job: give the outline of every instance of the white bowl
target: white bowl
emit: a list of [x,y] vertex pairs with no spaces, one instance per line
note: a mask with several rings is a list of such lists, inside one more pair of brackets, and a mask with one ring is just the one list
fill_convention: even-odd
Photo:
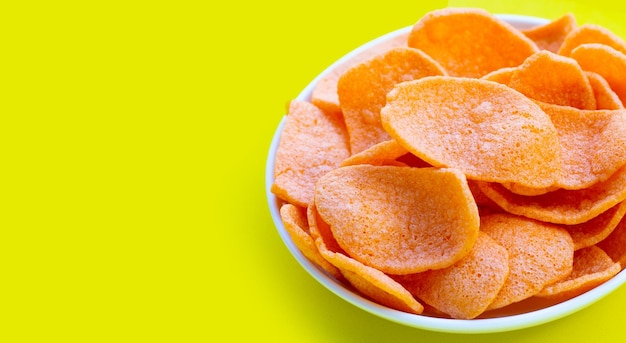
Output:
[[[294,244],[284,226],[280,217],[279,209],[282,202],[271,193],[270,188],[274,180],[274,163],[275,155],[284,122],[284,117],[278,126],[271,143],[266,166],[266,192],[271,215],[279,234],[287,248],[303,268],[315,279],[333,293],[350,303],[370,313],[385,319],[412,327],[433,331],[455,333],[486,333],[508,331],[530,327],[545,323],[561,318],[584,308],[596,302],[616,289],[626,282],[626,270],[624,270],[605,283],[583,294],[564,302],[553,304],[533,300],[521,303],[506,310],[489,314],[490,317],[466,320],[443,318],[411,314],[389,308],[373,302],[354,292],[306,258]],[[364,50],[383,41],[409,31],[412,27],[406,27],[380,37],[363,45],[343,57],[330,66],[308,85],[298,96],[297,100],[310,100],[312,91],[318,80],[336,66]],[[496,15],[500,18],[518,28],[526,28],[547,23],[548,19],[517,15]]]

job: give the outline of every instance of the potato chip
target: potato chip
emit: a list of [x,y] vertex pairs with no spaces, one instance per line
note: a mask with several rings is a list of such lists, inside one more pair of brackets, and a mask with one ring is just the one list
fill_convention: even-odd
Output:
[[575,250],[577,250],[592,246],[606,238],[617,226],[626,213],[626,202],[621,202],[621,203],[602,213],[588,221],[577,225],[562,226],[570,233],[574,242]]
[[625,54],[626,54],[626,44],[623,39],[604,27],[593,24],[584,24],[575,28],[567,35],[557,53],[564,56],[569,56],[575,48],[581,45],[591,43],[596,43],[609,46]]
[[542,103],[538,104],[551,119],[558,133],[561,149],[562,172],[561,178],[557,184],[561,188],[573,190],[586,188],[598,182],[605,181],[626,163],[626,110],[601,110],[585,111],[566,106],[559,106]]
[[319,250],[323,248],[332,252],[347,255],[347,254],[339,245],[333,235],[329,225],[320,217],[314,202],[307,208],[307,216],[310,230],[310,234]]
[[593,90],[586,76],[576,60],[543,50],[536,53],[527,58],[522,64],[515,69],[507,85],[532,99],[546,103],[573,107],[583,109],[596,110],[596,102]]
[[613,91],[617,94],[623,105],[626,101],[626,83],[623,81],[626,76],[626,55],[623,53],[606,45],[600,44],[582,44],[574,49],[570,56],[577,61],[583,70],[597,73],[603,77],[608,83]]
[[497,82],[506,85],[508,85],[513,75],[517,69],[516,67],[504,67],[506,68],[501,68],[491,72],[483,76],[482,79]]
[[341,110],[339,100],[337,93],[337,84],[341,75],[350,68],[368,60],[373,57],[398,47],[406,47],[409,33],[407,32],[397,35],[392,39],[384,40],[368,49],[365,49],[342,63],[335,66],[320,78],[317,82],[312,92],[311,98],[311,102],[318,107],[328,113],[337,115],[341,115]]
[[611,233],[610,235],[596,245],[599,247],[609,255],[613,261],[621,263],[623,269],[626,265],[626,219],[623,218],[617,226]]
[[382,165],[388,164],[391,161],[403,156],[409,152],[394,140],[390,138],[390,140],[378,143],[365,150],[351,156],[342,162],[340,166],[345,166],[361,164]]
[[548,116],[532,101],[520,93],[499,83],[478,79],[437,76],[398,84],[388,95],[387,105],[380,111],[383,126],[395,140],[413,154],[434,166],[458,168],[470,179],[504,183],[509,182],[533,188],[543,188],[555,184],[560,177],[560,148],[556,129]]
[[338,279],[342,277],[338,269],[323,258],[318,249],[313,239],[308,231],[309,227],[307,217],[305,210],[294,205],[290,204],[284,204],[280,209],[280,214],[285,228],[295,245],[303,254],[307,258]]
[[568,13],[546,24],[522,30],[521,31],[524,35],[532,40],[540,50],[545,50],[557,53],[562,45],[565,38],[569,33],[577,27],[577,23],[573,14]]
[[526,58],[539,50],[533,41],[528,38],[515,28],[482,9],[464,8],[446,8],[433,11],[425,15],[413,26],[408,39],[408,46],[420,49],[440,63],[450,76],[471,77],[479,78],[492,71],[506,67],[513,67],[522,63]]
[[440,66],[431,58],[419,50],[410,48],[395,48],[349,69],[340,77],[337,87],[338,96],[350,139],[351,154],[356,154],[378,143],[390,139],[389,135],[383,130],[380,120],[380,111],[386,101],[386,95],[396,83],[420,78],[425,76],[440,75],[445,74]]
[[489,310],[503,307],[531,297],[538,293],[546,286],[564,278],[571,273],[573,266],[574,245],[571,237],[565,229],[553,225],[518,216],[507,214],[494,214],[482,217],[480,231],[487,234],[507,250],[509,259],[509,274],[502,288],[492,303],[488,306]]
[[473,319],[482,313],[493,301],[502,288],[509,273],[509,263],[507,250],[486,234],[480,232],[474,247],[468,255],[453,265],[444,269],[432,270],[417,274],[412,274],[395,278],[419,299],[440,311],[458,319]]
[[615,92],[611,88],[607,81],[603,77],[596,73],[592,72],[585,72],[586,75],[593,90],[596,101],[596,109],[601,110],[605,109],[610,110],[623,109],[624,107],[621,101]]
[[470,251],[476,239],[479,223],[478,210],[463,174],[454,169],[412,168],[385,166],[357,165],[338,168],[324,175],[317,183],[315,193],[315,204],[322,219],[330,225],[333,235],[339,244],[350,256],[364,264],[390,274],[407,274],[446,267],[456,262]]
[[588,221],[626,199],[626,167],[622,167],[607,180],[596,184],[588,188],[579,190],[567,190],[561,189],[541,195],[533,196],[525,196],[516,194],[509,191],[500,184],[480,182],[479,185],[484,194],[496,203],[507,212],[551,223],[573,225]]
[[603,283],[618,273],[621,269],[620,264],[613,262],[609,256],[601,249],[595,246],[591,246],[574,252],[573,267],[571,274],[564,279],[548,286],[535,295],[541,297],[555,299],[562,301],[575,297]]
[[310,103],[303,101],[291,101],[289,108],[276,152],[274,173],[275,179],[270,191],[278,197],[288,202],[305,208],[313,200],[314,186],[317,179],[327,172],[339,166],[341,162],[350,155],[347,134],[345,126],[341,120],[325,113]]

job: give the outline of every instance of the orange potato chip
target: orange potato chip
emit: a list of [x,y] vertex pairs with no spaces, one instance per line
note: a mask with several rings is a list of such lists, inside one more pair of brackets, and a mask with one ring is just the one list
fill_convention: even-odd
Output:
[[565,229],[552,225],[523,217],[506,214],[494,214],[481,217],[481,231],[487,234],[507,250],[509,258],[509,274],[502,288],[492,303],[488,306],[489,310],[503,307],[531,297],[538,293],[546,286],[564,278],[571,273],[573,266],[574,245],[571,237]]
[[419,299],[440,311],[458,319],[473,319],[482,313],[493,301],[502,288],[509,273],[509,267],[508,254],[505,248],[492,239],[486,233],[480,232],[475,245],[468,255],[450,267],[397,277],[397,280]]
[[302,252],[304,256],[319,266],[330,274],[337,278],[341,278],[341,275],[338,269],[327,261],[319,252],[315,243],[308,231],[309,227],[308,222],[307,215],[303,209],[291,204],[284,204],[280,209],[280,215],[283,221],[284,226],[296,247]]
[[609,46],[625,54],[626,54],[626,44],[623,39],[606,28],[595,24],[584,24],[575,28],[567,35],[557,53],[564,56],[569,56],[575,48],[581,45],[591,43],[597,43]]
[[380,111],[386,101],[386,95],[396,83],[433,75],[443,75],[444,73],[440,66],[431,58],[419,50],[410,48],[395,48],[381,55],[376,56],[369,60],[353,67],[348,70],[340,77],[337,87],[338,96],[350,139],[351,154],[358,153],[378,143],[391,139],[382,127],[380,120]]
[[504,67],[506,68],[501,68],[493,71],[483,76],[482,79],[497,82],[506,85],[508,85],[513,75],[517,69],[516,67]]
[[525,196],[512,193],[500,184],[480,182],[479,185],[484,194],[496,203],[507,212],[551,223],[573,225],[588,221],[626,199],[626,167],[622,167],[607,180],[596,184],[588,188],[579,190],[567,190],[561,189],[541,195],[533,196]]
[[337,253],[348,255],[339,245],[333,235],[329,225],[320,217],[314,202],[307,208],[307,216],[310,230],[310,234],[319,250],[324,249]]
[[476,205],[463,174],[454,169],[413,168],[385,166],[357,165],[338,168],[326,174],[318,181],[315,191],[315,204],[320,217],[330,225],[333,235],[339,244],[350,256],[364,264],[390,274],[410,274],[449,266],[465,256],[471,249],[478,234],[479,219]]
[[352,155],[341,163],[340,166],[345,166],[361,164],[382,165],[386,164],[390,161],[401,157],[408,153],[406,149],[397,143],[394,139],[381,142],[372,146],[369,148],[356,154]]
[[352,67],[357,65],[375,56],[383,53],[397,47],[406,47],[409,31],[398,35],[392,39],[384,40],[370,48],[364,50],[342,63],[335,66],[320,78],[317,82],[312,92],[311,98],[311,102],[318,107],[328,113],[333,113],[340,116],[341,110],[339,100],[337,93],[337,84],[340,77],[343,73]]
[[626,219],[622,219],[615,229],[611,233],[610,235],[596,245],[599,247],[609,255],[613,261],[621,263],[622,268],[626,266]]
[[600,110],[604,109],[609,110],[623,109],[624,107],[621,101],[615,92],[611,88],[607,81],[603,77],[596,73],[587,71],[585,73],[593,90],[597,105],[596,109]]
[[553,299],[557,299],[561,301],[569,299],[579,295],[603,283],[618,273],[621,269],[620,264],[613,262],[609,256],[601,249],[595,246],[592,246],[579,250],[574,253],[573,268],[571,274],[564,279],[548,286],[535,295],[538,296]]
[[577,250],[592,246],[606,238],[617,226],[626,213],[626,202],[621,202],[621,203],[602,213],[588,221],[577,225],[563,226],[570,234],[574,242],[575,250]]
[[310,103],[303,101],[291,101],[289,108],[276,152],[274,173],[275,179],[270,191],[278,197],[288,202],[305,208],[313,200],[314,186],[317,179],[329,171],[339,166],[341,162],[350,155],[346,128],[342,121],[335,117],[325,113]]
[[560,106],[543,103],[538,103],[545,113],[549,115],[558,133],[561,149],[562,172],[561,177],[557,185],[562,188],[572,190],[586,188],[596,183],[607,179],[626,163],[626,110],[581,110],[566,106]]
[[583,70],[597,73],[603,77],[620,99],[623,105],[626,101],[626,83],[623,81],[626,76],[626,55],[623,53],[606,45],[600,44],[582,44],[574,49],[570,56],[577,61]]
[[447,8],[433,11],[422,17],[413,27],[408,38],[408,46],[420,49],[440,63],[450,76],[473,77],[481,77],[490,72],[505,67],[514,67],[523,62],[526,58],[539,50],[535,43],[510,25],[482,9],[464,8]]
[[532,40],[536,44],[539,49],[550,51],[554,53],[557,53],[562,45],[565,38],[569,33],[577,27],[577,23],[573,14],[568,13],[546,24],[522,30],[521,31],[524,35]]
[[509,182],[533,188],[543,188],[554,184],[560,179],[560,148],[556,129],[548,116],[532,101],[520,93],[504,85],[490,81],[478,79],[435,76],[399,84],[388,94],[387,105],[380,111],[383,126],[395,140],[413,154],[434,166],[458,168],[470,179],[504,183]]
[[558,55],[548,51],[542,50],[528,57],[513,73],[507,85],[532,99],[547,103],[566,106],[570,106],[582,109],[596,110],[596,105],[595,95],[587,77],[575,59]]

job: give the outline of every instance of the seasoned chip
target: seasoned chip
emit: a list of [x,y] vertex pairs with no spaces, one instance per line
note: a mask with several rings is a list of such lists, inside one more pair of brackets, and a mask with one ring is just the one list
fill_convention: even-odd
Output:
[[342,63],[335,66],[320,78],[317,82],[312,92],[311,98],[311,102],[318,107],[328,113],[338,115],[342,114],[337,93],[337,84],[340,77],[343,73],[352,67],[357,65],[373,57],[398,47],[406,47],[409,31],[398,35],[392,39],[384,40],[373,46],[358,53]]
[[623,218],[615,229],[611,233],[610,235],[596,245],[604,250],[611,258],[612,260],[621,264],[622,268],[626,267],[626,219]]
[[315,204],[322,219],[330,225],[333,235],[339,244],[350,256],[364,264],[390,274],[410,274],[432,269],[447,267],[460,259],[470,251],[476,239],[479,223],[478,210],[463,174],[453,169],[413,168],[386,166],[357,165],[338,168],[324,175],[317,183],[315,193]]
[[313,239],[308,231],[309,227],[306,213],[304,209],[291,204],[286,204],[280,207],[280,214],[285,228],[295,245],[303,254],[307,258],[322,268],[330,274],[338,278],[342,277],[339,270],[323,258],[318,249]]
[[418,298],[440,311],[449,315],[453,318],[464,319],[472,319],[481,314],[492,302],[500,291],[509,273],[509,264],[507,250],[486,234],[480,232],[474,247],[467,256],[450,267],[397,277],[396,279]]
[[423,51],[440,63],[450,76],[473,77],[481,77],[490,72],[505,67],[514,67],[523,62],[526,58],[539,50],[533,41],[528,38],[515,28],[482,9],[464,8],[446,8],[433,11],[422,17],[413,27],[408,39],[408,45]]
[[528,57],[513,73],[507,85],[519,91],[523,94],[532,99],[546,103],[573,107],[583,109],[596,110],[596,102],[593,90],[586,76],[576,60],[543,50]]
[[623,109],[624,107],[621,101],[615,92],[611,88],[607,81],[603,77],[596,73],[592,72],[585,72],[586,75],[593,90],[596,101],[597,108],[596,109],[600,110],[605,109],[610,110]]
[[394,140],[390,138],[390,140],[378,143],[365,150],[351,156],[342,162],[340,166],[345,166],[361,164],[383,165],[390,161],[395,160],[403,156],[409,152]]
[[621,203],[602,213],[589,221],[576,225],[563,226],[569,232],[573,239],[576,250],[592,246],[606,238],[614,230],[626,213],[626,202],[621,202]]
[[312,201],[315,183],[323,174],[337,167],[350,154],[346,129],[342,121],[336,117],[326,114],[309,102],[293,100],[290,104],[276,153],[274,174],[275,180],[271,190],[276,196],[288,202],[305,208]]
[[482,79],[497,82],[503,84],[508,85],[513,75],[517,69],[516,67],[504,67],[506,68],[501,68],[491,72],[483,76]]
[[612,261],[610,257],[601,249],[595,246],[592,246],[579,250],[574,253],[573,268],[571,274],[564,279],[553,284],[547,286],[535,296],[554,299],[561,301],[569,299],[581,294],[603,283],[618,273],[621,269],[620,264]]
[[573,225],[588,221],[626,199],[626,167],[622,167],[607,180],[596,184],[588,188],[580,190],[567,190],[561,189],[541,195],[533,196],[525,196],[512,193],[501,185],[494,183],[479,182],[482,192],[507,212],[551,223]]
[[386,95],[393,87],[397,83],[410,80],[418,79],[425,76],[440,75],[445,74],[440,66],[431,58],[419,50],[410,48],[395,48],[349,69],[340,77],[337,87],[338,96],[350,139],[351,154],[356,154],[378,143],[390,139],[389,135],[383,130],[380,120],[380,111],[386,101]]
[[495,214],[481,217],[481,230],[507,249],[509,258],[509,274],[504,285],[488,309],[496,309],[531,297],[539,292],[546,286],[564,278],[571,273],[573,266],[574,245],[571,237],[565,229],[545,223],[522,217],[506,214]]
[[577,61],[583,70],[597,73],[603,77],[608,83],[613,91],[617,94],[623,104],[626,103],[626,82],[623,81],[626,77],[626,55],[623,53],[609,46],[601,44],[582,44],[574,49],[570,56]]
[[505,183],[509,182],[533,188],[549,187],[557,182],[560,176],[560,151],[557,132],[549,117],[532,101],[520,93],[504,85],[490,81],[478,79],[435,76],[398,84],[388,95],[387,105],[380,111],[383,126],[395,140],[413,154],[434,166],[456,168],[465,173],[468,179]]
[[521,31],[524,35],[532,40],[536,44],[539,49],[550,51],[554,53],[558,52],[566,36],[577,27],[577,23],[573,14],[568,13],[543,25],[541,25],[527,29]]
[[626,54],[626,44],[623,39],[604,27],[593,24],[583,24],[572,30],[565,38],[562,45],[559,49],[558,54],[565,56],[569,56],[575,48],[583,44],[596,43],[609,46],[625,54]]

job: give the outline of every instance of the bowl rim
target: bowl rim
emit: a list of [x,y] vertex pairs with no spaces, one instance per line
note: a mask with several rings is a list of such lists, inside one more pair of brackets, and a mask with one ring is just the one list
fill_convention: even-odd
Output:
[[[347,288],[339,281],[306,258],[293,242],[282,222],[279,211],[280,200],[271,191],[271,187],[274,181],[274,161],[276,152],[285,120],[283,115],[272,138],[266,163],[265,178],[265,189],[271,217],[284,244],[296,260],[313,278],[327,289],[339,297],[357,307],[369,313],[387,320],[411,327],[432,331],[448,333],[459,333],[472,334],[511,331],[535,326],[556,320],[571,314],[591,305],[605,297],[626,282],[626,268],[606,282],[572,299],[540,309],[524,313],[492,318],[480,318],[468,320],[433,317],[408,313],[386,307],[370,300]],[[310,100],[313,89],[319,80],[338,65],[351,58],[362,51],[374,45],[409,31],[413,26],[408,26],[383,35],[360,46],[342,57],[328,67],[307,85],[295,99],[300,100]],[[526,28],[547,23],[548,19],[538,17],[512,14],[496,14],[495,16],[518,28]]]

